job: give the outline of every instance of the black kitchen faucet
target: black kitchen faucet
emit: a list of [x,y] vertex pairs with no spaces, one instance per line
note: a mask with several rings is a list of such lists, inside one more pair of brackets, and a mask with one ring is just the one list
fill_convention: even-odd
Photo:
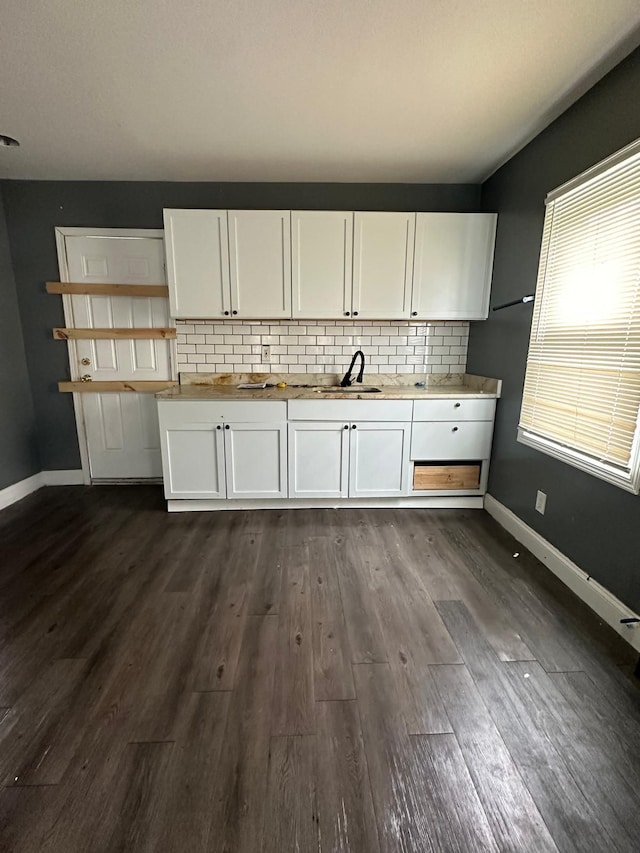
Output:
[[356,360],[360,355],[361,359],[361,366],[356,380],[358,383],[362,383],[365,366],[365,358],[364,354],[360,349],[354,353],[349,367],[340,384],[341,387],[346,387],[351,386],[353,381],[351,377],[352,372]]

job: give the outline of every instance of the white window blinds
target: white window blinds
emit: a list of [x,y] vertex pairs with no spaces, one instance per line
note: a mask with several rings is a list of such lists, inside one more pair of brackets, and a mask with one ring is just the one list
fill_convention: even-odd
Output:
[[640,403],[640,146],[635,144],[548,197],[520,421],[520,439],[621,485],[636,486],[637,426]]

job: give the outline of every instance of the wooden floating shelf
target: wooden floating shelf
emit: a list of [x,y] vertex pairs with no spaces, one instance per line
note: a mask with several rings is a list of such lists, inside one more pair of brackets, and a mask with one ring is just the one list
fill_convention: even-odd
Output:
[[57,386],[60,392],[98,393],[113,392],[119,393],[124,392],[148,392],[152,393],[164,390],[179,384],[174,380],[154,381],[146,380],[114,381],[60,381]]
[[125,284],[96,284],[65,282],[46,282],[46,292],[53,294],[94,295],[160,297],[168,297],[168,286],[163,284],[151,285]]
[[57,340],[81,340],[91,339],[95,340],[102,339],[118,340],[133,339],[174,339],[176,335],[176,328],[163,327],[165,328],[53,328],[53,338]]

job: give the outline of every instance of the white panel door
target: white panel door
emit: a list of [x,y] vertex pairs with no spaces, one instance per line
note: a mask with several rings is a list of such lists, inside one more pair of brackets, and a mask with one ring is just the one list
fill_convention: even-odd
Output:
[[353,212],[341,211],[292,211],[292,270],[293,316],[303,318],[324,318],[343,319],[351,315],[352,303],[353,217]]
[[181,426],[174,426],[163,428],[162,437],[162,454],[163,458],[165,495],[167,499],[177,498],[188,499],[219,499],[226,498],[224,446],[224,433],[220,424],[186,423]]
[[[83,412],[92,479],[141,479],[162,477],[162,472],[156,408],[153,396],[129,392],[121,394],[79,394]],[[95,284],[106,283],[163,284],[165,277],[162,239],[150,237],[66,236],[65,243],[69,281]],[[171,378],[170,342],[166,340],[125,340],[80,340],[70,343],[72,379],[88,376],[93,380],[163,380]],[[167,300],[162,298],[89,295],[74,295],[69,298],[72,326],[77,328],[164,327],[170,325]]]
[[227,498],[276,498],[287,497],[287,442],[286,423],[232,423],[224,425],[227,494]]
[[409,440],[411,428],[411,423],[377,423],[359,422],[351,425],[350,434],[349,489],[349,497],[393,497],[407,494],[409,474]]
[[302,422],[289,424],[289,498],[346,498],[348,494],[348,471],[349,425],[338,422]]
[[486,319],[488,315],[497,215],[488,213],[417,213],[412,307],[412,316],[422,319],[446,320],[451,319]]
[[230,295],[227,214],[226,210],[198,210],[164,209],[165,241],[170,307],[172,317],[183,318],[217,318],[231,315]]
[[291,318],[291,242],[290,238],[291,218],[289,211],[233,210],[228,214],[232,314],[241,318]]
[[388,212],[355,212],[354,218],[353,303],[353,315],[366,319],[400,319],[409,317],[410,307],[415,227],[415,213]]

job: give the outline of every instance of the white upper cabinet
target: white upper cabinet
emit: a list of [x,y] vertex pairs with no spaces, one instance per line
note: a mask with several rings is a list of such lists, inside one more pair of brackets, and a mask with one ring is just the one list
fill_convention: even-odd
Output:
[[497,215],[473,213],[418,213],[416,222],[415,255],[411,317],[439,320],[456,319],[466,320],[487,319],[488,313]]
[[342,319],[353,317],[372,320],[416,319],[427,320],[467,320],[486,319],[488,311],[497,215],[477,213],[439,213],[249,210],[170,210],[164,210],[167,265],[171,314],[177,318]]
[[231,315],[227,223],[227,212],[218,210],[195,210],[165,209],[164,213],[165,243],[171,317],[188,318],[217,318]]
[[230,271],[232,314],[242,318],[291,318],[291,211],[247,210],[228,211]]
[[292,233],[292,262],[293,318],[341,319],[351,315],[352,303],[353,212],[348,211],[292,211],[291,227]]
[[416,214],[396,212],[355,212],[354,217],[353,298],[353,316],[359,316],[364,319],[401,319],[409,317],[410,310],[415,224]]

